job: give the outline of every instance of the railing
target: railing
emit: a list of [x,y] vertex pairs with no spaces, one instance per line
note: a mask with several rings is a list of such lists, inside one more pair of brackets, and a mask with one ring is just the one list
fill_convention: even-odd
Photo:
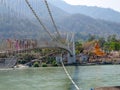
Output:
[[[29,45],[28,44],[26,48],[26,45],[23,45],[20,49],[19,44],[17,48],[15,46],[11,46],[11,48],[7,46],[7,45],[3,47],[0,51],[0,55],[1,54],[9,53],[7,54],[11,53],[14,53],[27,51],[32,50],[36,48],[61,48],[66,50],[71,54],[72,54],[72,50],[69,48],[68,47],[65,42],[65,45],[63,42],[62,44],[59,42],[50,41],[48,42],[40,41],[35,42],[37,43],[35,46]],[[19,47],[19,48],[18,49],[18,47]]]

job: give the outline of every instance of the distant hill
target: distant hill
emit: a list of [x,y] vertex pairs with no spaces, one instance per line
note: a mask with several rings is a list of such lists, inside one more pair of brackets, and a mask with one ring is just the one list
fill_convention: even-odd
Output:
[[[73,32],[77,33],[78,38],[79,37],[80,34],[81,36],[80,38],[86,38],[84,37],[90,34],[95,34],[101,36],[105,36],[105,37],[112,34],[120,35],[120,24],[115,22],[106,21],[98,19],[93,18],[89,16],[81,14],[72,14],[65,11],[57,7],[51,3],[50,6],[51,11],[57,25],[59,31],[64,32]],[[21,10],[21,4],[19,4],[16,8],[15,8],[14,4],[13,4],[10,11],[6,10],[8,9],[3,6],[0,6],[0,13],[3,13],[1,14],[0,15],[0,36],[8,38],[9,37],[16,37],[16,36],[20,38],[26,37],[31,38],[29,37],[34,37],[34,38],[38,36],[43,37],[48,35],[46,35],[42,34],[45,33],[41,26],[40,26],[38,22],[31,12],[28,7],[24,6],[26,4],[22,4],[23,5],[22,8],[24,10]],[[38,16],[39,15],[43,22],[53,34],[54,30],[55,31],[49,17],[46,7],[45,7],[43,2],[42,1],[37,4],[41,3],[39,8],[35,8],[34,2],[31,2],[34,7],[34,8],[37,12]],[[25,14],[22,12],[26,12]],[[57,1],[59,0],[55,0]],[[80,33],[79,35],[78,34],[79,33]]]
[[31,37],[36,36],[39,31],[39,26],[34,23],[33,23],[26,19],[20,19],[15,17],[11,17],[5,16],[5,18],[1,17],[3,18],[0,17],[0,38],[3,37],[9,38],[7,37],[12,38],[18,37],[16,38]]
[[[5,37],[24,37],[22,36],[27,37],[33,37],[37,35],[38,37],[38,35],[42,35],[44,34],[40,34],[44,32],[43,28],[40,25],[30,10],[27,6],[25,2],[23,2],[23,0],[19,3],[13,4],[12,2],[8,2],[11,4],[11,7],[9,8],[1,5],[0,8],[0,36]],[[35,3],[35,2],[31,0],[31,4],[42,21],[53,33],[53,29],[54,29],[50,19],[50,17],[46,7],[44,4],[44,2],[42,1],[37,2],[36,5],[40,7],[36,8]],[[49,4],[52,11],[52,13],[56,21],[57,20],[64,18],[62,17],[67,17],[69,14],[66,12],[58,8],[53,5]]]
[[111,34],[115,34],[120,35],[120,24],[111,22],[109,22],[101,20],[97,20],[87,16],[79,14],[76,14],[72,15],[62,20],[61,19],[60,25],[65,27],[65,29],[69,31],[78,32],[84,35],[89,34],[95,34],[101,36],[107,36]]
[[73,14],[77,14],[77,13],[89,16],[96,19],[107,20],[107,21],[118,22],[120,23],[120,12],[118,12],[114,10],[107,8],[94,7],[90,6],[75,5],[72,5],[68,4],[62,0],[49,0],[49,2],[50,2],[57,7],[58,7],[69,13]]

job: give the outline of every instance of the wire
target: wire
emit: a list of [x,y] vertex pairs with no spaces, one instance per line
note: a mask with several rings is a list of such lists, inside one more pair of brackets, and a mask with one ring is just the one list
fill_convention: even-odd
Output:
[[53,24],[57,33],[58,33],[58,36],[61,37],[56,25],[54,20],[49,6],[47,0],[44,0],[46,6],[48,10],[50,16]]
[[[34,15],[39,22],[47,33],[49,34],[52,39],[57,41],[57,42],[61,42],[63,44],[61,41],[58,41],[58,39],[52,36],[48,29],[46,28],[38,16],[35,11],[32,7],[28,0],[25,0],[28,6],[31,10]],[[55,27],[57,28],[54,21],[52,15],[50,11],[50,8],[49,11],[50,15],[52,18],[51,18],[54,23]],[[58,34],[59,32],[57,29]],[[47,3],[47,5],[48,5],[48,4]],[[61,34],[59,34],[59,35],[60,35]]]
[[44,25],[34,10],[28,0],[25,0],[25,1],[32,12],[36,18],[43,28],[49,35],[54,41],[54,38],[50,33],[46,27]]
[[66,74],[74,86],[75,86],[76,90],[80,90],[80,89],[74,81],[68,72],[64,65],[62,60],[61,59],[61,63],[64,70]]

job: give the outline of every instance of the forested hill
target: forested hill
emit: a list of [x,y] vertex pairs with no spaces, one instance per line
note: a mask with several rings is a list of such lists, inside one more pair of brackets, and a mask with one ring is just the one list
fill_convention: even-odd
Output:
[[66,19],[61,20],[60,24],[61,26],[65,26],[64,28],[69,31],[76,32],[80,32],[80,33],[85,35],[88,34],[93,34],[101,36],[106,36],[114,34],[120,35],[120,24],[118,23],[109,22],[101,20],[97,20],[87,16],[79,14],[74,14],[70,16],[65,18]]
[[72,14],[76,14],[77,13],[89,16],[96,19],[107,20],[107,21],[118,22],[120,23],[120,12],[113,10],[109,8],[103,8],[94,6],[90,6],[78,5],[71,5],[62,0],[48,0],[48,1],[57,7],[58,7],[67,12]]
[[[67,12],[60,8],[59,8],[51,3],[50,6],[50,7],[53,17],[55,17],[55,21],[59,30],[62,31],[72,31],[76,33],[80,33],[82,35],[94,34],[102,36],[107,36],[111,34],[117,34],[119,37],[120,33],[120,24],[115,22],[106,21],[93,18],[90,17],[86,15],[80,14],[78,14],[74,13],[74,14]],[[41,27],[34,16],[32,14],[28,7],[22,6],[25,7],[23,11],[18,15],[19,10],[22,10],[17,7],[18,9],[17,10],[13,4],[12,10],[10,12],[5,8],[4,7],[0,8],[0,36],[5,37],[15,36],[16,35],[21,37],[25,36],[29,36],[34,37],[37,35],[41,36],[38,34],[43,31]],[[50,20],[49,15],[45,6],[41,0],[40,4],[40,8],[37,8],[36,10],[38,14],[41,18],[44,23],[51,31],[54,30],[53,26]],[[28,12],[27,13],[23,15],[23,12]],[[34,4],[34,2],[31,3]],[[13,14],[10,14],[11,13]]]

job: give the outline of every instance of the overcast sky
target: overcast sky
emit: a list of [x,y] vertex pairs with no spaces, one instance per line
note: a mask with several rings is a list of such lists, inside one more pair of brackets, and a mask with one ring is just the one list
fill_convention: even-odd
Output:
[[93,6],[97,6],[107,8],[111,8],[120,12],[120,0],[63,0],[70,4],[77,5],[82,5]]

